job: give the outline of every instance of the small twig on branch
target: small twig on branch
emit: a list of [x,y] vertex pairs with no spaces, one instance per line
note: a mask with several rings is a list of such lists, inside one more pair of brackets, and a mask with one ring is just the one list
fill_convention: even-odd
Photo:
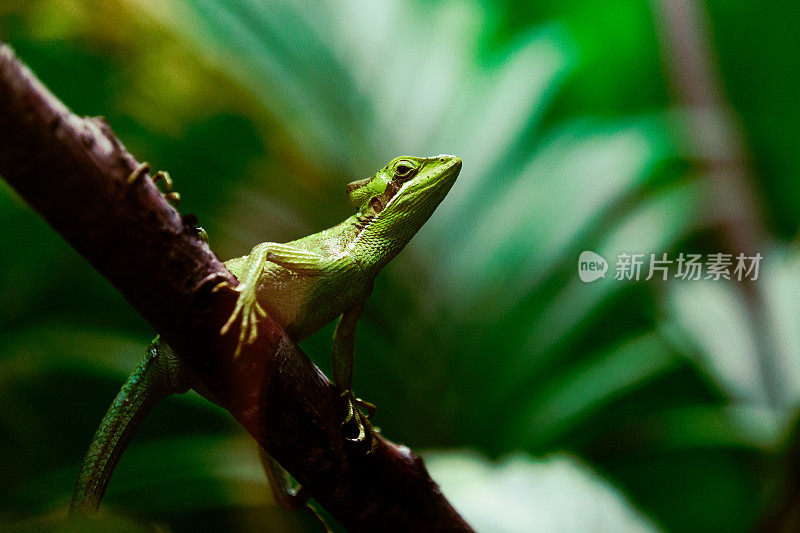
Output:
[[128,187],[125,180],[138,165],[102,119],[76,117],[21,64],[8,46],[0,44],[0,173],[36,211],[120,291],[131,304],[174,349],[240,424],[307,489],[310,494],[344,526],[352,531],[472,531],[453,509],[429,476],[421,460],[407,449],[379,437],[376,449],[370,455],[348,448],[341,435],[342,406],[336,389],[269,316],[259,322],[259,337],[254,344],[245,346],[235,364],[232,357],[236,334],[220,337],[217,333],[236,303],[234,291],[210,291],[222,279],[235,286],[236,279],[167,202],[148,178]]

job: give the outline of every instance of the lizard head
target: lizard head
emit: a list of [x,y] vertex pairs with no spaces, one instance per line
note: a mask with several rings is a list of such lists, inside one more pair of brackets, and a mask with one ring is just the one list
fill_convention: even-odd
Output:
[[443,199],[457,178],[462,165],[461,158],[449,155],[441,155],[427,158],[407,156],[397,157],[372,177],[350,183],[347,187],[347,193],[352,205],[359,208],[359,214],[366,218],[387,220],[394,217],[411,218],[421,217],[420,226],[428,218]]
[[425,158],[421,157],[403,156],[396,158],[370,178],[354,182],[347,186],[347,192],[352,204],[358,208],[357,217],[375,237],[391,242],[391,247],[395,253],[404,246],[428,219],[453,185],[460,171],[462,163],[460,158],[448,154]]

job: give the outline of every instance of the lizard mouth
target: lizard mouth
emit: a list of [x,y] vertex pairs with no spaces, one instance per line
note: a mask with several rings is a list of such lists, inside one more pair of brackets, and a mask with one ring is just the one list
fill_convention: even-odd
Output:
[[[462,166],[461,159],[452,156],[445,156],[450,158],[452,159],[445,167],[440,169],[439,175],[432,179],[426,179],[419,183],[412,183],[411,186],[415,191],[416,194],[424,193],[429,190],[453,178],[459,174]],[[442,160],[443,155],[438,157]]]

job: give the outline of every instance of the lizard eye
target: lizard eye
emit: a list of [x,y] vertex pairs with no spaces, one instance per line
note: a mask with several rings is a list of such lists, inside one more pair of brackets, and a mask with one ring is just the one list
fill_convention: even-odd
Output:
[[416,169],[411,162],[405,160],[401,160],[395,165],[394,170],[394,176],[402,180],[406,180],[412,177],[415,173]]

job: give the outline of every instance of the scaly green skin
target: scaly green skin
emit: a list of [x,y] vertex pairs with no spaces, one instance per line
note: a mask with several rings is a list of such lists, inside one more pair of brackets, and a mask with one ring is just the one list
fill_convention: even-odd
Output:
[[[336,226],[289,243],[262,243],[253,248],[249,255],[229,260],[224,264],[239,279],[237,306],[220,333],[225,334],[237,321],[241,321],[236,352],[256,338],[258,316],[268,312],[294,341],[302,340],[341,314],[333,339],[334,379],[349,407],[344,423],[353,433],[345,437],[357,443],[372,439],[369,423],[351,392],[355,325],[379,271],[404,247],[430,216],[453,185],[461,168],[461,159],[442,155],[429,158],[404,156],[397,158],[370,178],[348,184],[347,192],[351,202],[358,209],[355,214]],[[93,511],[97,509],[120,455],[150,409],[165,396],[184,392],[193,387],[210,400],[216,401],[183,365],[171,349],[156,339],[148,350],[147,356],[130,377],[112,404],[93,439],[73,494],[72,509]],[[263,450],[262,459],[277,501],[288,507],[297,507],[287,487],[272,482],[287,476]]]

